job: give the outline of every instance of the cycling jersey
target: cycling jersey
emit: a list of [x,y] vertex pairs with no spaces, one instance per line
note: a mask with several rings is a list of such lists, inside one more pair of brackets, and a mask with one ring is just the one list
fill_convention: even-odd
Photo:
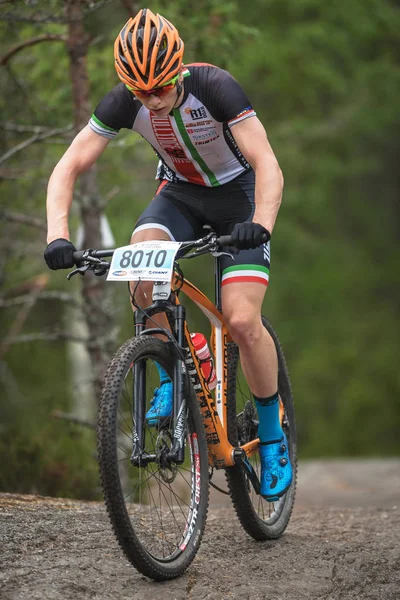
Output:
[[95,110],[89,122],[91,129],[100,135],[113,139],[122,128],[134,130],[150,143],[160,159],[156,178],[177,182],[181,181],[209,187],[214,187],[227,183],[252,168],[239,150],[230,129],[233,125],[256,114],[241,87],[229,73],[217,67],[201,63],[184,66],[184,95],[181,105],[166,116],[155,116],[121,82],[105,96]]

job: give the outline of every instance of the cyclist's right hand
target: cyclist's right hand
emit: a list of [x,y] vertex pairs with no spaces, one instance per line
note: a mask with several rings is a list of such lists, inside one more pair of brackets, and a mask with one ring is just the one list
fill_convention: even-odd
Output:
[[49,268],[53,270],[64,269],[70,268],[74,266],[73,254],[76,250],[75,246],[69,241],[63,238],[59,238],[52,241],[46,248],[44,254],[44,258]]
[[253,222],[241,222],[235,224],[231,234],[231,239],[235,248],[241,250],[258,248],[263,243],[268,242],[271,236],[270,232],[266,229],[261,224]]

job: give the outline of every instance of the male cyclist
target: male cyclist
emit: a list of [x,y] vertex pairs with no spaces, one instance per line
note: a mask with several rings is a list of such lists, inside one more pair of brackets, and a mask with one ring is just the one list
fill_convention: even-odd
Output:
[[[132,235],[131,243],[158,239],[184,241],[202,237],[203,224],[210,224],[218,235],[231,234],[239,252],[232,257],[222,256],[222,309],[230,334],[239,347],[241,364],[258,410],[261,466],[261,493],[268,501],[276,500],[289,488],[292,478],[287,441],[280,425],[277,385],[277,357],[273,341],[261,322],[261,307],[268,283],[270,252],[269,242],[260,245],[266,234],[268,240],[273,229],[282,197],[283,177],[263,127],[241,87],[229,73],[212,65],[202,63],[182,64],[184,45],[175,27],[163,17],[144,8],[123,27],[114,44],[115,66],[121,82],[105,96],[95,110],[88,124],[76,137],[53,171],[49,182],[47,199],[48,233],[45,259],[50,269],[69,268],[73,266],[72,254],[76,249],[69,240],[68,219],[76,178],[95,162],[122,127],[137,132],[151,144],[159,159],[157,178],[160,182],[155,196],[138,220]],[[172,384],[166,372],[159,365],[160,383],[146,417],[150,426],[170,415],[172,407]],[[137,304],[148,305],[151,297],[151,282],[136,291]]]

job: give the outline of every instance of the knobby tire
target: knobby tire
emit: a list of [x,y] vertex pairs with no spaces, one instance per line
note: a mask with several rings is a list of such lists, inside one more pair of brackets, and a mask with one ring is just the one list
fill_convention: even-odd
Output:
[[[179,576],[186,570],[197,553],[204,530],[208,507],[209,490],[207,450],[201,413],[188,376],[185,381],[185,395],[187,402],[187,430],[185,454],[185,463],[170,470],[151,462],[146,468],[131,465],[130,459],[133,443],[132,433],[129,429],[133,423],[132,406],[128,408],[124,406],[132,402],[132,385],[128,383],[133,375],[132,365],[139,360],[145,361],[146,377],[151,379],[150,368],[154,376],[147,389],[146,411],[158,378],[153,361],[158,362],[172,378],[176,350],[173,345],[153,337],[144,335],[127,341],[116,353],[107,371],[99,408],[97,432],[98,454],[102,488],[109,517],[118,542],[129,561],[143,574],[155,580],[164,580]],[[171,441],[172,435],[167,425],[162,429],[146,427],[146,442],[159,450]]]

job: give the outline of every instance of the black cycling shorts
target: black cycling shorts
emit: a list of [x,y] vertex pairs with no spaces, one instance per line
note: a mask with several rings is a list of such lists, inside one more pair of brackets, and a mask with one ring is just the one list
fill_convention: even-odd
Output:
[[[152,201],[142,214],[137,222],[134,232],[157,227],[167,233],[172,241],[185,241],[198,239],[206,235],[202,227],[207,224],[219,235],[230,234],[236,223],[252,220],[255,208],[254,194],[255,190],[255,178],[254,171],[248,171],[235,179],[219,187],[208,187],[182,182],[162,181]],[[234,282],[257,282],[268,286],[270,263],[270,244],[269,242],[256,249],[242,250],[232,258],[228,256],[221,256],[222,285]]]

